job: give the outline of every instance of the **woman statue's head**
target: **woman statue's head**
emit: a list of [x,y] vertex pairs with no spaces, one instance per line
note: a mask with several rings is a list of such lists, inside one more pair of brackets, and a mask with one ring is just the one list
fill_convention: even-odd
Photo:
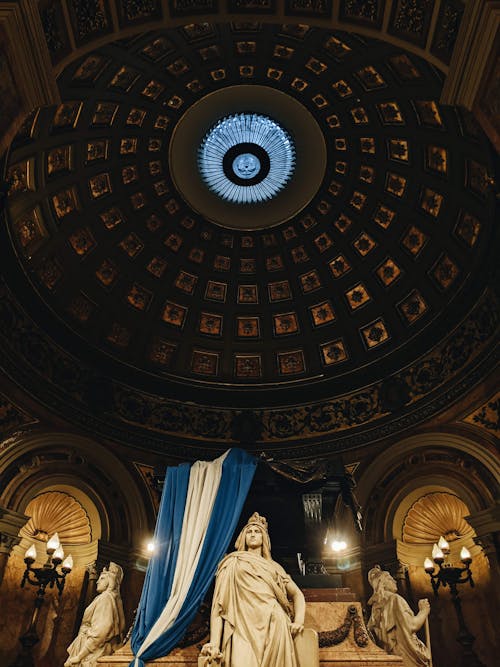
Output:
[[110,561],[108,568],[104,568],[99,578],[98,583],[102,580],[101,589],[103,590],[107,588],[111,591],[115,592],[119,592],[120,587],[123,577],[123,570],[120,565]]
[[368,580],[373,589],[376,596],[384,596],[389,593],[397,593],[397,584],[395,580],[388,571],[385,571],[381,569],[380,565],[375,565],[368,573]]
[[268,531],[267,520],[256,512],[250,517],[248,522],[239,535],[235,543],[235,548],[239,551],[253,550],[260,546],[261,556],[271,561],[271,546]]

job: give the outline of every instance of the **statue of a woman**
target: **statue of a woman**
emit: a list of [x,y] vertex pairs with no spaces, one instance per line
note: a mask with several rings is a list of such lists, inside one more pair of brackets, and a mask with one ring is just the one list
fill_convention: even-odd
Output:
[[119,644],[125,628],[125,624],[122,601],[120,595],[120,586],[123,576],[123,569],[112,561],[108,568],[104,568],[96,584],[96,589],[98,594],[85,610],[80,628],[77,636],[67,649],[69,656],[63,667],[70,667],[76,665],[80,667],[96,667],[98,657],[112,654]]
[[217,664],[222,660],[225,667],[296,667],[297,663],[293,638],[304,629],[305,601],[302,592],[280,565],[272,560],[266,519],[255,512],[239,535],[235,545],[237,550],[227,555],[220,563],[217,571],[211,616],[210,641],[202,647],[201,655],[207,657],[208,661]]
[[382,570],[378,564],[368,572],[368,579],[374,592],[368,602],[372,607],[370,618],[367,625],[368,629],[372,631],[381,647],[390,654],[402,656],[404,667],[428,667],[430,663],[430,652],[426,645],[418,639],[416,633],[424,624],[430,611],[430,605],[427,599],[420,599],[418,605],[420,611],[415,615],[404,598],[397,593],[397,586],[396,582],[389,572]]

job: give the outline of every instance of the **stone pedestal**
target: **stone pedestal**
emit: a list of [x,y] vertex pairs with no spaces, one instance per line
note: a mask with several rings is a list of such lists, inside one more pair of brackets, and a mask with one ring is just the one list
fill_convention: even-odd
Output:
[[[400,667],[404,664],[400,656],[390,656],[381,649],[369,639],[366,646],[358,646],[355,640],[352,626],[345,640],[334,646],[319,649],[321,667]],[[334,630],[342,625],[348,613],[348,608],[354,606],[364,628],[361,605],[359,602],[348,601],[342,602],[322,601],[308,602],[306,607],[305,626],[315,628],[319,633]]]
[[[199,648],[195,645],[184,649],[175,649],[167,656],[146,663],[148,667],[198,667]],[[128,667],[133,657],[129,643],[126,646],[119,650],[111,656],[99,658],[97,662],[100,667]]]
[[[354,606],[364,629],[361,605],[350,590],[344,589],[305,589],[306,609],[305,626],[314,629],[319,633],[337,629],[344,623],[349,607]],[[388,655],[369,639],[366,646],[359,646],[355,640],[352,626],[347,636],[340,644],[319,650],[320,667],[401,667],[403,662],[401,657]],[[169,655],[147,663],[147,667],[198,667],[199,646],[192,646],[187,648],[174,650]],[[110,657],[99,658],[98,663],[99,667],[128,667],[132,657],[129,644]]]

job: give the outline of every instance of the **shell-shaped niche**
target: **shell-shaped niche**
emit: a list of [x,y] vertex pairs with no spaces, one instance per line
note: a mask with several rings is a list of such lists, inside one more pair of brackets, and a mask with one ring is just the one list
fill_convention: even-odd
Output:
[[425,495],[415,502],[408,511],[403,525],[402,538],[404,542],[416,544],[427,544],[436,542],[442,534],[448,542],[461,538],[475,535],[473,530],[464,517],[470,514],[468,507],[462,500],[453,494],[442,492],[437,492]]
[[20,534],[23,537],[39,539],[45,541],[57,531],[61,544],[84,544],[90,542],[92,533],[89,518],[83,506],[72,496],[66,493],[57,491],[50,491],[38,495],[29,502],[24,512],[30,518],[26,525],[21,529]]

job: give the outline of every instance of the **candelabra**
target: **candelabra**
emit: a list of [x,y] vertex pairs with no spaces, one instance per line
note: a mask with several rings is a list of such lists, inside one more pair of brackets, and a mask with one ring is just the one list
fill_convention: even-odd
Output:
[[[28,629],[19,639],[23,648],[11,667],[34,667],[32,649],[39,640],[36,627],[41,608],[43,604],[46,588],[52,588],[57,587],[60,596],[64,589],[66,577],[72,570],[73,562],[71,555],[64,559],[64,553],[56,532],[47,543],[46,550],[48,558],[44,565],[38,568],[32,567],[37,557],[35,545],[31,545],[26,552],[24,560],[26,567],[20,585],[23,589],[26,583],[38,587],[35,598],[33,611]],[[61,565],[61,572],[57,569]]]
[[[457,616],[459,630],[457,636],[457,640],[463,648],[462,667],[485,667],[474,652],[473,645],[475,638],[466,626],[459,595],[458,586],[469,582],[470,586],[475,587],[470,567],[472,560],[470,552],[464,546],[459,554],[463,567],[453,565],[447,562],[450,550],[448,542],[441,536],[438,543],[434,545],[432,552],[432,559],[426,558],[424,562],[425,571],[429,574],[435,597],[437,597],[440,586],[449,587],[453,605]],[[439,567],[436,573],[433,561]]]

